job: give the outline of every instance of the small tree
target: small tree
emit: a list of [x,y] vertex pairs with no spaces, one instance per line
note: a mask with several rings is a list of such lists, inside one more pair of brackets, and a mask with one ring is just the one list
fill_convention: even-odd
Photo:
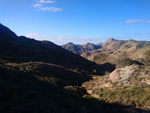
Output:
[[98,74],[97,73],[96,69],[94,69],[93,72],[94,75]]

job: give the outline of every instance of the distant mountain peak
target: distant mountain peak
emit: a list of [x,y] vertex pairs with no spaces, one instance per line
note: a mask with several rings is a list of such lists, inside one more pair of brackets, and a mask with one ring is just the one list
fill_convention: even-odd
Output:
[[66,44],[73,44],[75,43],[69,42]]
[[111,37],[112,38],[110,38],[106,41],[117,41],[117,40]]
[[85,43],[88,44],[94,44],[92,43]]
[[105,43],[109,43],[113,41],[117,41],[117,40],[113,38],[109,38]]

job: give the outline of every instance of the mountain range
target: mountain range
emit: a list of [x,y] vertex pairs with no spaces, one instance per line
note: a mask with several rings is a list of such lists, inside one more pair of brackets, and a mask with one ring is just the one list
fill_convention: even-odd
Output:
[[[80,45],[81,46],[87,47],[84,52],[83,49],[79,49],[78,51],[82,51],[83,52],[79,53],[78,54],[87,59],[95,62],[99,64],[100,64],[108,62],[115,64],[116,64],[116,60],[117,61],[121,58],[130,58],[130,59],[139,61],[143,63],[147,63],[147,58],[146,58],[149,51],[150,43],[150,41],[145,41],[127,40],[117,40],[113,38],[109,38],[106,42],[99,44],[102,46],[99,48],[89,50],[88,48],[89,48],[88,46]],[[72,45],[68,44],[61,46],[68,50],[76,54],[75,49],[69,49],[72,48]],[[92,48],[93,47],[97,45],[92,44]],[[78,46],[74,44],[72,44],[75,46]],[[86,43],[85,45],[87,45]]]
[[70,42],[71,43],[68,43],[64,45],[62,45],[62,47],[74,53],[81,55],[83,53],[88,52],[86,51],[91,51],[99,49],[102,47],[102,43],[96,44],[96,45],[91,43],[83,44],[85,45],[74,44]]
[[94,113],[150,113],[150,79],[149,75],[150,71],[149,64],[150,66],[150,41],[121,40],[118,40],[111,38],[104,43],[94,44],[89,43],[81,45],[69,43],[61,47],[49,41],[40,41],[22,36],[17,36],[14,32],[4,25],[0,24],[0,95],[0,112],[5,113]]

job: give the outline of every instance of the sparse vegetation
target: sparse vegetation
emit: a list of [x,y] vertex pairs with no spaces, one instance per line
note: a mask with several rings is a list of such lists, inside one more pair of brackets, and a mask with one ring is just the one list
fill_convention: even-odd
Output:
[[92,93],[98,95],[99,99],[101,100],[105,100],[106,102],[113,103],[121,103],[119,104],[130,106],[128,105],[135,106],[149,106],[150,104],[150,97],[149,92],[150,94],[150,89],[149,87],[145,88],[139,87],[133,87],[129,88],[116,88],[112,90],[113,89],[105,88],[98,88],[94,89]]

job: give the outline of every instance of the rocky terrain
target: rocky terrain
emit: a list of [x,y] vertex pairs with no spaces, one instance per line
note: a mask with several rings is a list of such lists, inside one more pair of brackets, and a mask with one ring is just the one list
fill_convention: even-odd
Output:
[[[150,63],[149,57],[150,59],[149,50],[149,42],[142,42],[145,45],[140,49],[134,48],[138,45],[134,45],[130,51],[130,49],[126,49],[127,52],[124,53],[119,49],[122,53],[118,53],[117,50],[110,50],[113,53],[107,53],[109,50],[107,51],[103,51],[102,53],[96,53],[100,55],[102,56],[98,58],[96,59],[100,59],[103,56],[103,60],[99,60],[99,63],[108,62],[113,63],[116,67],[116,68],[113,72],[109,73],[104,74],[106,75],[100,76],[93,76],[93,80],[91,80],[82,84],[82,86],[86,88],[88,93],[94,97],[100,99],[104,100],[109,103],[119,103],[123,105],[132,106],[136,106],[134,107],[147,110],[149,110],[144,112],[149,113],[150,105],[149,93],[150,87],[150,80],[149,76],[150,74],[149,61]],[[114,39],[113,42],[111,41],[108,43],[115,43]],[[130,109],[130,113],[131,111],[136,112],[138,111],[131,110]],[[128,41],[127,43],[134,43],[129,41]],[[136,43],[141,43],[140,41]],[[114,54],[115,52],[116,56]],[[104,54],[106,55],[102,55],[102,54]]]
[[[148,41],[125,40],[118,40],[111,38],[104,43],[103,43],[101,48],[90,51],[87,51],[81,54],[81,56],[87,59],[95,62],[99,64],[104,64],[109,62],[110,64],[115,65],[115,69],[111,72],[103,73],[103,76],[99,76],[93,75],[92,76],[93,79],[89,81],[82,84],[82,85],[87,91],[90,95],[101,100],[104,100],[109,103],[119,103],[123,105],[132,106],[136,106],[134,107],[147,110],[149,111],[141,111],[144,112],[149,112],[150,106],[149,92],[150,88],[150,67],[149,69],[150,61],[150,42]],[[136,112],[138,111],[132,110],[131,109],[128,111]]]
[[[146,63],[145,60],[147,60],[146,56],[149,52],[150,48],[150,43],[149,41],[145,41],[127,40],[117,40],[113,38],[109,38],[106,42],[102,44],[101,42],[101,47],[97,49],[94,49],[94,48],[90,50],[82,51],[81,53],[75,52],[76,53],[87,59],[91,61],[93,61],[99,64],[103,64],[104,63],[109,62],[113,64],[116,64],[117,62],[118,61],[120,65],[121,61],[120,63],[119,61],[126,58],[129,58],[133,60],[139,61],[143,63]],[[68,49],[72,47],[72,45],[67,44],[66,43],[67,47],[63,47],[66,49],[72,52],[74,52],[74,50],[72,49]],[[80,47],[79,49],[78,47],[78,51],[81,51]]]
[[133,65],[124,66],[126,67],[116,68],[114,71],[103,76],[92,76],[93,79],[89,81],[82,84],[82,85],[92,97],[96,98],[100,100],[103,100],[109,103],[118,103],[122,105],[130,106],[134,107],[133,106],[138,109],[142,109],[141,111],[137,112],[138,111],[132,108],[127,109],[132,113],[132,112],[137,113],[149,113],[150,107],[150,98],[149,100],[150,94],[150,75],[149,77],[150,70],[149,66],[140,65],[136,64],[131,64]]
[[118,63],[115,61],[117,61],[124,58],[130,58],[130,59],[139,61],[145,63],[142,61],[146,60],[146,54],[148,53],[150,45],[150,42],[148,41],[143,41],[127,40],[116,40],[112,38],[108,39],[104,44],[103,42],[102,48],[94,51],[90,51],[82,54],[81,56],[82,56],[88,59],[97,63],[106,63],[104,62]]

